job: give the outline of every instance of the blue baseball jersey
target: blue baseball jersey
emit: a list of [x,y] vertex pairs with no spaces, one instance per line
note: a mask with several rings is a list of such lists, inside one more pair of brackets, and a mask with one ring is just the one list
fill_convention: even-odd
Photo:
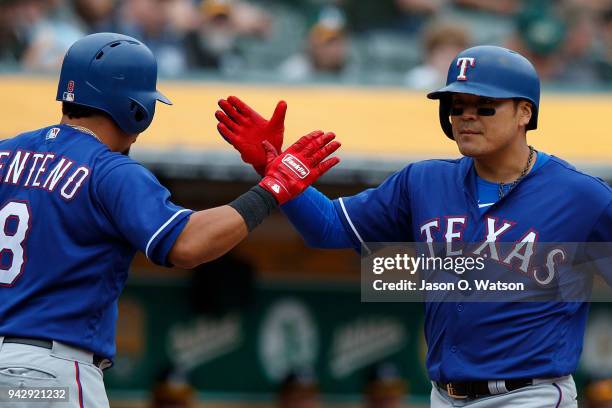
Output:
[[130,264],[137,250],[143,251],[150,260],[161,265],[170,265],[166,256],[193,212],[170,202],[170,194],[147,169],[128,157],[112,151],[95,137],[66,125],[57,125],[26,133],[0,142],[0,336],[11,336],[61,341],[111,359],[115,353],[115,329],[117,317],[117,300],[125,284]]
[[[602,181],[580,172],[559,158],[550,155],[545,162],[534,169],[504,197],[486,208],[479,208],[477,178],[471,158],[423,161],[408,166],[388,179],[378,187],[353,196],[338,199],[333,202],[339,217],[355,248],[366,242],[447,242],[453,240],[468,242],[515,242],[532,239],[541,242],[612,242],[612,189]],[[482,303],[432,302],[425,304],[425,333],[428,346],[427,365],[430,378],[436,381],[461,381],[524,378],[551,378],[575,372],[581,352],[589,303],[532,302],[528,303]]]

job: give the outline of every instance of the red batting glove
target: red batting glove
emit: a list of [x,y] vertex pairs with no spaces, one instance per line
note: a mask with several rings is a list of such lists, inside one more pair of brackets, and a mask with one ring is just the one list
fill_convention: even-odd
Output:
[[219,122],[217,128],[222,137],[231,144],[241,153],[241,157],[244,162],[251,164],[260,175],[264,176],[266,165],[266,153],[261,145],[264,140],[269,141],[277,151],[281,151],[283,141],[284,123],[287,105],[283,100],[278,103],[270,120],[265,119],[238,98],[230,95],[227,100],[221,99],[218,104],[222,111],[216,111],[215,116]]
[[321,131],[315,131],[302,137],[282,153],[278,154],[275,148],[267,141],[262,142],[266,155],[269,160],[264,176],[259,185],[274,195],[278,203],[282,204],[294,198],[301,193],[321,176],[340,161],[339,157],[334,157],[324,160],[341,146],[338,141],[332,141],[336,136],[332,133],[325,133]]

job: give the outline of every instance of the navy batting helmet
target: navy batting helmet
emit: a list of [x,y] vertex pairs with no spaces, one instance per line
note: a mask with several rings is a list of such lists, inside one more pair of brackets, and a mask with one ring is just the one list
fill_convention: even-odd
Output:
[[455,93],[464,93],[487,97],[504,99],[509,98],[526,100],[531,102],[533,111],[531,119],[526,128],[527,130],[536,129],[538,116],[540,92],[540,82],[536,70],[526,58],[514,51],[499,46],[477,46],[465,50],[459,53],[452,62],[449,68],[446,86],[427,95],[428,99],[440,99],[439,117],[443,132],[453,140],[452,129],[449,119],[450,109],[450,94]]
[[109,114],[123,131],[129,134],[141,133],[150,125],[154,117],[156,100],[171,105],[170,100],[156,90],[157,72],[157,61],[147,46],[132,37],[113,33],[96,33],[85,37],[75,42],[67,52],[62,65],[56,100],[73,103],[99,109]]

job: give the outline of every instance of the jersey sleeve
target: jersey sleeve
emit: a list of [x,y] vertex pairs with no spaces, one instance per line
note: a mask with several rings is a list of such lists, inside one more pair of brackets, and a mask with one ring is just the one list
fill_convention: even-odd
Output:
[[398,172],[391,176],[377,188],[368,189],[354,196],[337,198],[334,202],[335,208],[338,214],[356,245],[360,246],[369,242],[413,242],[409,190],[409,177],[411,165]]
[[96,188],[97,197],[114,228],[122,237],[144,253],[150,260],[159,265],[170,266],[167,256],[176,239],[187,223],[189,218],[193,211],[176,205],[170,201],[170,192],[162,186],[152,173],[136,162],[130,161],[114,167],[101,176],[97,183]]
[[331,200],[313,187],[308,187],[301,195],[281,206],[281,209],[285,214],[294,227],[300,234],[308,246],[316,248],[359,248],[351,239],[349,234],[337,213]]

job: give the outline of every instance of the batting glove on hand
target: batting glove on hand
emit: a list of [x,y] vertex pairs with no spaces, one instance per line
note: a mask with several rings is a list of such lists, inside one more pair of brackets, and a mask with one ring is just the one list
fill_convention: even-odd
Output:
[[264,140],[269,142],[277,151],[281,151],[283,141],[284,121],[287,108],[286,102],[279,101],[269,122],[262,117],[245,103],[235,96],[230,96],[227,100],[223,99],[219,100],[218,104],[222,111],[216,111],[215,116],[219,122],[216,128],[221,136],[240,152],[243,161],[252,165],[262,177],[265,173],[267,159],[262,144]]
[[263,188],[272,193],[280,205],[296,197],[321,176],[340,161],[339,157],[334,157],[324,160],[338,149],[341,144],[337,141],[332,141],[336,136],[332,133],[325,133],[321,131],[315,131],[302,137],[284,152],[279,154],[273,145],[267,141],[262,142],[268,161],[264,177],[259,184]]

